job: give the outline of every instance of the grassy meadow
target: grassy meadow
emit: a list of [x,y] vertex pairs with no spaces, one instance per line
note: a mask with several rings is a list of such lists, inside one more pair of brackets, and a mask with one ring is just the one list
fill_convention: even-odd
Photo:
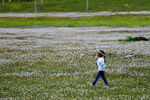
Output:
[[85,17],[64,17],[66,18],[60,17],[16,17],[1,17],[0,20],[0,27],[32,27],[36,26],[43,27],[84,27],[103,26],[108,26],[123,27],[127,27],[144,26],[149,26],[150,24],[150,16],[148,15],[114,15],[112,16],[103,16]]
[[[0,95],[1,98],[7,98],[30,99],[49,99],[47,98],[56,99],[64,99],[62,98],[71,99],[89,99],[87,98],[96,99],[140,99],[144,98],[147,100],[150,96],[149,86],[150,68],[143,68],[129,67],[128,65],[135,63],[135,61],[130,59],[125,59],[127,60],[120,59],[120,56],[117,56],[114,58],[107,57],[106,61],[108,66],[106,76],[108,80],[109,84],[109,88],[104,88],[104,84],[101,77],[94,88],[90,88],[89,84],[93,81],[96,74],[96,68],[93,63],[93,57],[88,56],[84,58],[79,59],[79,55],[81,51],[71,51],[50,49],[46,47],[40,50],[28,50],[6,49],[1,49],[0,54],[2,59],[8,60],[5,63],[1,64],[0,81],[1,79],[0,90],[1,90]],[[150,59],[150,57],[142,56],[138,56],[139,60],[137,61]],[[64,57],[57,54],[57,52],[62,53],[68,53],[68,55]],[[65,62],[60,60],[68,56],[69,56]],[[40,54],[37,58],[36,56]],[[36,55],[34,56],[29,56],[31,55]],[[90,52],[94,55],[94,53]],[[121,67],[121,72],[120,70]]]
[[[142,3],[141,0],[89,0],[89,12],[104,11],[142,11],[149,11],[150,9],[150,5],[149,7],[150,1],[148,0],[142,0]],[[39,12],[86,12],[86,0],[43,0],[43,5],[41,4],[41,0],[37,0],[38,13]],[[0,11],[1,13],[12,12],[34,12],[34,0],[33,0],[30,2],[15,0],[15,2],[11,2],[5,1],[5,7],[0,6]]]
[[[0,33],[0,47],[1,45],[0,52],[0,98],[3,99],[44,99],[42,100],[51,99],[101,99],[105,100],[108,99],[112,100],[117,99],[135,99],[139,100],[141,99],[148,100],[150,97],[150,69],[149,62],[150,56],[142,53],[143,52],[136,53],[136,57],[124,58],[127,55],[132,51],[136,49],[137,51],[141,49],[133,45],[149,45],[149,42],[136,42],[136,44],[132,43],[120,42],[116,40],[110,41],[106,41],[105,37],[96,41],[93,41],[100,36],[108,35],[108,37],[112,37],[114,33],[108,32],[106,34],[102,32],[97,33],[85,32],[86,33],[80,32],[72,33],[62,32],[58,30],[56,33],[49,33],[49,31],[42,33],[38,32],[34,33],[29,33],[22,29],[22,31],[17,33],[13,32],[7,33]],[[95,45],[100,46],[103,44],[103,48],[106,52],[106,66],[107,64],[106,76],[109,84],[109,88],[104,88],[104,83],[100,77],[95,87],[90,87],[89,84],[91,84],[94,79],[97,72],[97,69],[93,61],[94,56],[95,57],[97,49]],[[109,43],[116,46],[109,47]],[[134,31],[129,34],[138,34]],[[122,48],[127,45],[130,45],[128,48]],[[88,37],[92,38],[89,40],[83,40],[88,38]],[[142,51],[148,50],[145,47]],[[120,32],[120,36],[124,37]],[[81,39],[76,38],[79,36]],[[128,51],[131,47],[132,50]],[[117,49],[117,45],[120,47]],[[129,53],[122,52],[127,51]],[[99,45],[96,43],[99,42]],[[24,33],[20,33],[24,31]]]
[[[136,41],[128,42],[129,40],[125,37],[144,36],[150,40],[150,32],[149,28],[150,24],[150,15],[112,15],[110,16],[77,17],[0,17],[0,100],[33,100],[35,99],[40,100],[75,99],[98,100],[149,100],[150,96],[150,57],[149,48],[150,42],[148,41]],[[150,0],[89,0],[89,12],[106,11],[111,11],[115,12],[120,11],[150,11]],[[38,12],[86,12],[86,0],[44,0],[43,5],[42,6],[40,0],[37,0]],[[104,87],[104,83],[100,77],[94,88],[89,86],[93,81],[97,73],[97,69],[93,61],[98,49],[103,49],[106,53],[106,66],[107,64],[106,77],[109,84],[109,88]],[[19,12],[23,13],[34,12],[34,2],[21,2],[18,0],[15,2],[5,2],[5,7],[0,6],[0,13]],[[125,57],[132,53],[136,55],[132,57]],[[102,27],[107,26],[109,27]]]

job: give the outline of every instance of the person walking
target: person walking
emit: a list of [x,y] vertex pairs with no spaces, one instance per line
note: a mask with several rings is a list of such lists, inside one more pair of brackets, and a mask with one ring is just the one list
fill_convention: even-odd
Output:
[[106,66],[104,58],[105,56],[105,52],[103,50],[99,50],[97,54],[98,61],[97,59],[96,61],[96,57],[94,60],[96,65],[98,69],[98,72],[95,78],[95,79],[90,86],[92,86],[93,87],[96,83],[99,78],[102,77],[103,80],[105,84],[105,87],[108,87],[108,83],[106,78],[105,75]]

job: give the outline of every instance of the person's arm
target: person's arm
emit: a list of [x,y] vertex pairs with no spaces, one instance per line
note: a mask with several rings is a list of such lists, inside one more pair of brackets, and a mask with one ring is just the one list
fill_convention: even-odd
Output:
[[97,61],[95,57],[94,62],[98,68],[98,66]]
[[97,61],[95,61],[96,66],[98,67]]

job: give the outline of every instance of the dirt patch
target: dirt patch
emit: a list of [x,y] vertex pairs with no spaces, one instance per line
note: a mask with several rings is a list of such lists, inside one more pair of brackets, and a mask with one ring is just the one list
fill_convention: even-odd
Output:
[[10,39],[11,41],[11,39],[24,40],[27,38],[23,37],[0,37],[0,39]]
[[134,39],[132,40],[137,41],[148,41],[148,39],[144,37],[134,37]]

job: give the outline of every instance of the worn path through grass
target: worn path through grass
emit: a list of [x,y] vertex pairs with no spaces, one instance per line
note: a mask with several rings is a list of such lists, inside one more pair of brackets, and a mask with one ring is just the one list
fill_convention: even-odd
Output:
[[150,15],[150,11],[136,11],[120,12],[112,12],[106,11],[102,11],[100,12],[56,12],[40,13],[0,13],[0,17],[82,17],[97,16],[103,16],[118,15]]

